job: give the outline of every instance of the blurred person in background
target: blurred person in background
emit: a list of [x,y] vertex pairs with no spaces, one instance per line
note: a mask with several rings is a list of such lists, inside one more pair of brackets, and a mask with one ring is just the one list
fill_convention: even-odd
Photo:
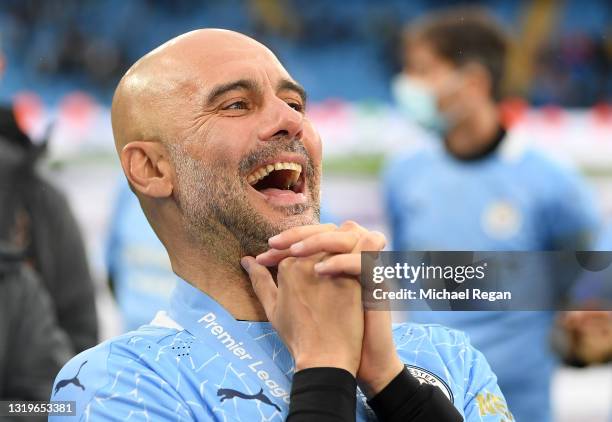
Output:
[[[20,129],[10,106],[0,106],[0,205],[0,240],[14,248],[23,251],[26,261],[40,276],[43,285],[50,294],[54,304],[53,308],[59,324],[67,332],[76,353],[97,344],[97,320],[94,298],[94,289],[79,228],[63,194],[38,174],[36,165],[44,150],[45,144],[36,144]],[[4,69],[3,59],[0,67]]]
[[566,363],[578,367],[601,364],[612,362],[612,311],[574,311],[561,314],[556,329],[556,336],[560,335],[563,343],[555,345],[557,350]]
[[[579,367],[601,364],[612,362],[612,311],[575,311],[562,313],[558,318],[553,338],[555,349],[567,364]],[[582,288],[591,288],[595,293],[591,295],[609,304],[601,307],[601,309],[609,309],[612,302],[612,280],[603,280],[602,275],[595,272],[585,273]],[[608,265],[612,265],[610,261],[612,256],[612,226],[602,232],[595,250],[607,253],[601,261]]]
[[599,246],[598,250],[605,251],[612,251],[612,223],[610,223],[607,228],[600,237]]
[[[0,243],[0,375],[0,400],[48,400],[55,375],[74,354],[68,336],[57,324],[53,301],[36,274],[22,261],[23,255],[8,245]],[[26,420],[36,420],[31,416]],[[25,419],[16,416],[15,420]]]
[[[399,105],[410,118],[436,134],[440,142],[396,159],[389,164],[383,179],[388,214],[392,230],[394,250],[471,250],[475,251],[568,250],[588,250],[598,227],[598,218],[586,186],[578,174],[557,164],[530,148],[514,146],[500,116],[499,107],[508,41],[502,30],[486,12],[475,9],[455,9],[435,13],[408,27],[405,36],[405,70],[393,81],[393,92]],[[465,331],[490,362],[499,379],[499,383],[517,420],[545,422],[551,419],[549,389],[556,362],[548,341],[554,317],[553,312],[414,312],[409,318],[419,322],[438,323]]]
[[167,307],[171,292],[175,284],[175,279],[166,250],[150,226],[143,212],[138,199],[131,190],[125,180],[121,180],[112,216],[106,254],[109,284],[120,309],[124,331],[130,331],[150,322],[158,311]]

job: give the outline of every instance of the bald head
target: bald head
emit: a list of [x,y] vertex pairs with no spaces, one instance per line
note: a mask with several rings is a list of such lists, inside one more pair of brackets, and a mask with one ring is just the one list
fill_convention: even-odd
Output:
[[[147,54],[132,66],[120,82],[113,99],[112,122],[115,141],[123,169],[149,221],[172,257],[203,248],[237,268],[241,252],[253,253],[266,247],[268,238],[286,228],[318,221],[321,142],[305,116],[305,91],[291,77],[271,51],[257,41],[238,33],[224,30],[203,29],[181,35]],[[276,172],[263,184],[255,185],[256,176],[263,175],[263,169]]]
[[115,145],[119,153],[127,143],[135,141],[172,141],[172,135],[168,133],[168,124],[173,121],[173,117],[185,101],[202,100],[198,95],[216,72],[222,71],[224,63],[239,58],[260,56],[280,63],[269,49],[254,39],[233,31],[218,29],[199,29],[179,36],[158,47],[141,58],[129,69],[119,83],[113,98],[111,116]]

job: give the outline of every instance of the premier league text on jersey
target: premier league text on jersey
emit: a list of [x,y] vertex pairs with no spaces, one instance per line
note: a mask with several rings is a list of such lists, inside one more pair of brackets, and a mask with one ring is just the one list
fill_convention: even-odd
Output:
[[272,379],[268,372],[260,367],[265,363],[260,360],[256,361],[252,355],[246,350],[246,346],[243,347],[243,342],[236,341],[232,336],[221,324],[217,322],[217,316],[212,312],[208,312],[197,321],[203,323],[215,340],[219,342],[241,360],[254,361],[246,365],[257,377],[263,381],[270,394],[274,397],[281,398],[285,403],[289,404],[290,400],[290,393],[280,387],[278,383]]

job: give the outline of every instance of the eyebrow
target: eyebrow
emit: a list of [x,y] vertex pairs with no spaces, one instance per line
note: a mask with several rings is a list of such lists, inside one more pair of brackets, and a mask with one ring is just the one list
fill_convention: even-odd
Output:
[[213,103],[226,93],[231,91],[240,89],[245,90],[258,91],[259,89],[258,85],[254,81],[246,79],[239,80],[216,86],[210,93],[207,98],[206,103],[209,104]]
[[291,80],[287,79],[282,79],[277,86],[277,91],[289,90],[294,91],[300,96],[303,103],[306,103],[307,99],[307,95],[306,91],[302,86],[295,82]]
[[[246,79],[241,79],[239,80],[219,85],[214,88],[207,97],[206,102],[207,104],[211,104],[228,92],[235,90],[241,90],[260,91],[258,84],[252,80]],[[288,79],[282,79],[277,86],[277,91],[289,90],[297,93],[305,104],[307,100],[307,94],[305,89],[300,85],[295,82]]]

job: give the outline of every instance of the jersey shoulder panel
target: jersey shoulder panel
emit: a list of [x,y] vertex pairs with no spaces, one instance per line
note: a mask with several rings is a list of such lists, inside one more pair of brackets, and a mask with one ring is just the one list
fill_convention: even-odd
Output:
[[394,326],[394,337],[400,356],[410,371],[420,382],[432,384],[440,388],[462,414],[468,422],[476,421],[483,422],[501,421],[508,422],[514,420],[497,383],[497,379],[483,355],[472,346],[468,337],[465,333],[436,324],[421,324],[407,323]]
[[[182,399],[171,380],[167,379],[167,374],[176,374],[176,366],[172,369],[172,363],[180,348],[189,343],[191,334],[173,329],[156,327],[143,327],[136,331],[130,332],[106,341],[77,355],[68,362],[57,375],[53,388],[51,399],[55,401],[74,401],[78,418],[69,420],[93,420],[106,417],[127,417],[131,414],[155,415],[160,416],[164,413],[166,405],[171,406],[173,410],[187,418],[191,416],[187,405],[181,406]],[[59,417],[49,420],[63,420]]]
[[397,345],[399,350],[406,348],[409,343],[428,343],[427,347],[438,352],[442,356],[446,357],[450,353],[463,349],[469,344],[469,340],[467,336],[464,332],[438,324],[424,324],[407,322],[409,323],[395,324],[393,328],[394,337],[398,343]]
[[558,178],[571,180],[575,178],[579,177],[578,169],[569,162],[563,161],[535,148],[527,148],[518,165],[529,174],[537,174],[539,180],[551,183],[558,183]]

